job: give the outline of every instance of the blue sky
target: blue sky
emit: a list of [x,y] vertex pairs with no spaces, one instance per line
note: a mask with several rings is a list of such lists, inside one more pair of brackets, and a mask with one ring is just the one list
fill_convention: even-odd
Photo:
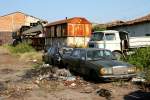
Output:
[[0,15],[4,15],[12,12],[19,11],[44,19],[48,20],[50,22],[57,20],[63,19],[66,17],[72,17],[79,16],[87,18],[89,21],[97,23],[102,23],[111,21],[116,20],[129,20],[142,16],[149,14],[150,14],[150,1],[148,0],[1,0],[0,3]]

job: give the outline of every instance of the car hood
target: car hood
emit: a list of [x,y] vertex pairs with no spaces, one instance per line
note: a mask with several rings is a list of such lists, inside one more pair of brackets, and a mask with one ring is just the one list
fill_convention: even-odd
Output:
[[119,66],[128,66],[126,67],[132,66],[132,65],[122,61],[112,60],[107,60],[109,59],[105,60],[99,60],[91,61],[89,62],[98,66],[108,67]]

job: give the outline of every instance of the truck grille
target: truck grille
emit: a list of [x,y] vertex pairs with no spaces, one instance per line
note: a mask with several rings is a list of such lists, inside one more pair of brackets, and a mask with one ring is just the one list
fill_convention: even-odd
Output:
[[118,75],[121,74],[119,75],[124,74],[128,74],[128,68],[124,66],[116,66],[114,67],[113,68],[113,73],[114,75]]

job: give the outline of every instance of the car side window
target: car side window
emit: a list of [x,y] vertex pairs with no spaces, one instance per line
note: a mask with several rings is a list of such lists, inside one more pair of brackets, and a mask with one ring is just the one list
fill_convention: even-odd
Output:
[[105,54],[105,56],[110,57],[112,57],[113,56],[111,52],[106,50],[104,50]]
[[80,58],[83,60],[85,60],[86,55],[85,50],[81,50],[80,53]]
[[73,57],[78,57],[79,59],[80,55],[80,50],[74,50],[72,54],[70,55]]
[[50,54],[54,54],[55,50],[55,48],[52,48],[50,52]]
[[48,51],[49,54],[51,52],[51,48],[49,48]]

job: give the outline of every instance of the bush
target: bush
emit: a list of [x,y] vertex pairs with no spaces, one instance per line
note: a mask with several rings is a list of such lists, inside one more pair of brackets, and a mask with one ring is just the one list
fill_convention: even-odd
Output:
[[136,50],[134,54],[128,56],[126,60],[128,62],[132,64],[137,66],[137,68],[141,69],[144,75],[141,76],[145,79],[146,79],[147,82],[150,82],[150,47],[146,47],[148,48],[140,48]]
[[20,53],[33,52],[36,50],[31,46],[25,42],[24,42],[22,43],[21,43],[14,47],[14,46],[7,45],[4,47],[8,48],[11,53],[16,53],[14,54]]
[[128,56],[127,58],[127,62],[131,63],[131,64],[135,65],[140,68],[142,69],[145,68],[150,68],[150,47],[146,47],[148,48],[140,48],[136,50],[134,54]]
[[20,54],[20,60],[28,62],[28,61],[32,61],[36,60],[36,62],[41,63],[42,63],[42,52],[28,52],[26,53]]
[[92,31],[103,31],[107,29],[104,27],[94,26],[92,29]]

